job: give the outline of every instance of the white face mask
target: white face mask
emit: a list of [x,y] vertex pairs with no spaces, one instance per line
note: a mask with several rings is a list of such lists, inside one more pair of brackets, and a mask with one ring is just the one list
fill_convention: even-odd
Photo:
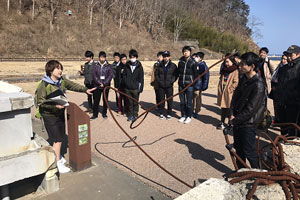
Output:
[[136,58],[132,58],[129,60],[133,63],[137,62],[136,61]]
[[194,60],[197,62],[201,61],[200,60],[197,56]]

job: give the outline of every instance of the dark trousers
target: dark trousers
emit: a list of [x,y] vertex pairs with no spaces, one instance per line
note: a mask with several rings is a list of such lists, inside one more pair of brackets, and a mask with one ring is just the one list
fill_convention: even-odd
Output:
[[230,112],[230,108],[221,108],[221,122],[224,123],[225,123],[225,119],[228,118],[228,124],[229,122]]
[[[93,109],[93,114],[94,116],[98,116],[99,109],[99,105],[101,96],[101,94],[103,94],[102,97],[103,95],[102,101],[103,99],[103,107],[102,116],[105,116],[107,113],[107,105],[104,99],[104,89],[96,89],[93,93],[94,104]],[[109,90],[107,88],[106,92],[107,100],[108,98]]]
[[[119,92],[118,105],[118,112],[127,113],[128,113],[128,100],[126,96],[120,93]],[[124,92],[125,94],[125,89],[123,88],[121,88],[117,89],[121,92]]]
[[[236,152],[241,159],[246,162],[246,159],[250,162],[251,168],[259,168],[258,155],[257,156],[256,145],[256,128],[252,127],[233,127],[234,146],[236,150]],[[245,168],[237,159],[237,164],[239,169],[241,168]]]
[[[88,107],[91,109],[93,109],[93,95],[91,95],[87,94],[88,103]],[[84,85],[89,89],[91,89],[95,86],[89,84]]]
[[[138,115],[139,105],[135,101],[130,98],[128,98],[129,105],[129,109],[128,116],[130,116],[137,117]],[[125,89],[125,93],[129,96],[132,97],[138,101],[139,99],[139,94],[138,90],[133,90]]]
[[157,89],[153,89],[155,90],[155,95],[156,103],[157,105],[160,101],[159,94],[159,88],[155,88]]
[[[300,106],[294,105],[277,105],[278,122],[281,123],[295,123],[299,125],[300,127]],[[290,129],[289,129],[281,131],[282,136],[283,135],[287,134],[290,136],[300,136],[300,132],[293,128],[292,128]]]
[[[184,117],[190,117],[192,116],[193,108],[192,99],[193,101],[193,93],[194,89],[192,86],[179,95],[180,101],[181,116]],[[184,88],[180,86],[179,87],[179,91],[183,90]]]
[[[161,88],[157,89],[160,91],[158,91],[159,97],[159,102],[160,102],[166,99],[167,98],[171,97],[173,94],[173,87],[168,87],[170,88]],[[167,115],[171,115],[172,111],[173,103],[173,98],[172,98],[167,101],[168,110],[167,108]],[[163,103],[159,105],[159,110],[160,114],[164,114],[164,103]]]

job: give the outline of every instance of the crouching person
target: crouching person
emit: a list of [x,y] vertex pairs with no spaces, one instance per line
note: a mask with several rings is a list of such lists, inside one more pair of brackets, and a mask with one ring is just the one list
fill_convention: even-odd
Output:
[[[255,146],[256,142],[256,128],[258,124],[262,121],[263,115],[266,105],[266,100],[267,94],[265,82],[257,72],[259,61],[259,56],[252,52],[248,52],[241,56],[241,62],[239,65],[240,72],[242,76],[238,85],[238,86],[234,92],[231,104],[231,110],[232,112],[231,121],[233,125],[234,142],[234,146],[238,155],[244,161],[248,160],[252,168],[258,168],[259,166],[258,157]],[[238,167],[243,168],[244,166],[237,160]]]
[[64,106],[48,100],[52,97],[59,96],[65,96],[66,89],[79,92],[85,92],[90,95],[95,88],[89,89],[85,87],[75,83],[67,79],[62,77],[63,67],[61,63],[55,60],[50,60],[45,67],[46,74],[43,78],[37,89],[36,94],[36,102],[40,113],[43,119],[45,127],[47,131],[49,139],[50,144],[52,144],[56,154],[57,166],[60,173],[66,173],[70,171],[70,169],[64,165],[65,160],[61,157],[60,153],[62,142],[66,134],[65,127],[65,117],[64,113],[66,104]]

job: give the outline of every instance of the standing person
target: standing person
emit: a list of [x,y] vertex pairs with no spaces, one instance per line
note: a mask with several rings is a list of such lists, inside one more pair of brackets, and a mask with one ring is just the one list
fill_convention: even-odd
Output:
[[[198,118],[198,113],[200,112],[202,104],[202,91],[204,91],[208,88],[209,78],[209,71],[197,81],[194,86],[193,101],[193,116],[194,118]],[[199,52],[196,54],[195,61],[197,63],[197,67],[198,75],[202,74],[204,71],[208,69],[207,65],[206,64],[204,60],[203,62],[204,56],[205,55],[203,52]]]
[[[252,52],[248,52],[241,56],[241,62],[239,66],[242,76],[238,85],[234,93],[231,104],[231,109],[232,113],[231,120],[233,127],[234,146],[236,150],[236,152],[242,160],[246,162],[246,158],[250,162],[251,168],[259,168],[258,156],[256,152],[256,131],[258,124],[262,121],[267,99],[266,90],[266,86],[264,81],[262,77],[258,75],[256,71],[258,70],[259,64],[259,56]],[[237,159],[237,164],[239,168],[244,168],[244,167]]]
[[[179,88],[179,92],[183,90],[186,86],[193,82],[194,80],[198,75],[197,69],[197,65],[193,59],[191,57],[191,47],[188,46],[184,46],[182,50],[183,55],[180,59],[178,65],[178,70],[179,78],[178,82]],[[193,109],[192,98],[193,100],[193,93],[194,89],[193,85],[189,87],[189,88],[179,95],[180,101],[181,117],[178,121],[178,122],[187,124],[191,122],[191,120]]]
[[[87,62],[84,64],[83,71],[81,71],[81,75],[84,75],[85,79],[84,80],[84,85],[89,89],[93,88],[94,87],[93,80],[93,74],[94,68],[96,64],[93,59],[94,57],[94,55],[92,51],[86,51],[85,53],[85,57]],[[91,112],[92,112],[93,106],[93,95],[91,95],[87,94],[88,100],[88,111]]]
[[[300,47],[296,45],[292,45],[286,50],[288,60],[290,56],[291,61],[286,65],[280,68],[278,74],[278,81],[276,89],[278,91],[274,93],[274,97],[278,102],[279,107],[278,114],[279,123],[295,123],[300,125]],[[289,129],[288,131],[282,131],[282,134],[287,134],[290,136],[300,136],[300,133],[293,129]]]
[[65,125],[65,115],[64,113],[65,109],[65,105],[60,105],[54,102],[50,102],[49,99],[56,96],[65,96],[66,89],[79,92],[85,92],[91,95],[94,89],[89,89],[85,87],[75,83],[67,79],[62,77],[63,67],[61,63],[56,60],[51,60],[46,63],[45,70],[46,73],[42,79],[42,81],[38,87],[36,93],[36,102],[38,106],[39,110],[44,122],[45,127],[47,131],[50,143],[52,143],[56,156],[57,165],[59,173],[66,173],[70,171],[70,169],[64,165],[65,159],[61,156],[60,152],[62,143],[66,134]]
[[[123,77],[123,73],[125,69],[127,61],[127,57],[125,54],[121,54],[120,57],[121,62],[118,68],[117,67],[117,71],[116,75],[118,76],[118,90],[125,93],[125,89]],[[128,99],[124,95],[120,93],[119,95],[118,104],[118,114],[122,114],[124,115],[128,113]]]
[[[113,72],[111,67],[106,60],[106,54],[104,51],[100,51],[99,54],[99,60],[94,68],[93,78],[94,82],[94,86],[98,88],[93,93],[94,100],[93,115],[90,119],[92,120],[97,118],[98,117],[99,109],[99,105],[101,97],[101,93],[103,97],[103,107],[102,116],[105,120],[107,117],[107,105],[104,98],[104,89],[106,86],[110,86],[111,81],[113,77]],[[107,100],[108,98],[109,90],[107,88],[106,92]]]
[[[235,60],[234,56],[230,56],[230,57],[226,59],[223,63],[223,67],[220,73],[220,75],[218,87],[218,92],[217,103],[221,108],[221,120],[218,126],[217,125],[217,129],[224,129],[226,124],[225,125],[225,120],[227,117],[229,122],[230,112],[230,106],[233,94],[235,90],[238,85],[239,77],[238,67]],[[228,55],[230,54],[226,54],[226,58]]]
[[277,91],[278,78],[280,69],[284,66],[288,64],[287,57],[288,56],[283,54],[281,58],[281,61],[278,65],[272,77],[271,84],[271,91],[269,97],[274,100],[273,101],[274,110],[275,120],[276,123],[281,120],[278,119],[278,111],[280,108],[280,106],[279,106],[276,98],[274,98],[274,93],[278,92]]
[[159,102],[159,88],[158,83],[155,78],[155,72],[158,67],[163,60],[163,55],[162,57],[163,52],[161,51],[160,50],[157,54],[157,61],[154,63],[151,76],[151,86],[153,86],[155,91],[155,94],[156,104],[160,103]]
[[[126,94],[132,97],[138,101],[140,93],[142,93],[144,84],[144,74],[143,67],[139,60],[137,60],[138,56],[138,52],[134,49],[129,50],[129,56],[130,60],[126,63],[126,66],[123,73],[123,77],[125,89]],[[128,121],[133,121],[137,118],[138,114],[139,106],[135,101],[128,97],[129,105]]]
[[272,76],[275,70],[275,67],[267,55],[268,55],[269,51],[267,47],[262,47],[259,52],[259,56],[261,61],[260,62],[259,68],[259,72],[263,79],[265,80],[267,87],[268,94],[270,93],[271,89],[271,82]]
[[[114,59],[114,61],[111,66],[113,71],[114,83],[114,88],[117,88],[118,84],[119,86],[119,82],[118,78],[119,78],[117,75],[117,70],[120,64],[120,54],[119,52],[115,52],[113,55]],[[115,93],[116,97],[116,108],[117,106],[116,112],[118,112],[118,103],[119,95],[116,91]]]
[[[162,55],[163,56],[163,60],[156,69],[155,72],[155,80],[157,81],[158,85],[159,102],[160,102],[172,96],[173,94],[173,85],[176,80],[178,76],[177,66],[170,60],[171,56],[169,51],[164,51]],[[166,118],[167,120],[171,120],[172,109],[173,105],[173,98],[172,98],[167,101],[168,110],[167,108]],[[164,103],[163,103],[159,105],[160,120],[161,118],[161,121],[164,117]]]

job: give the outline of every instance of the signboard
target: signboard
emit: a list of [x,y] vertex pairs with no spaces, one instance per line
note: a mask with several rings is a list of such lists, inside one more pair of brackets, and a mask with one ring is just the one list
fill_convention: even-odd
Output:
[[88,125],[86,124],[81,124],[83,125],[78,125],[78,133],[79,141],[79,145],[83,145],[88,143]]

